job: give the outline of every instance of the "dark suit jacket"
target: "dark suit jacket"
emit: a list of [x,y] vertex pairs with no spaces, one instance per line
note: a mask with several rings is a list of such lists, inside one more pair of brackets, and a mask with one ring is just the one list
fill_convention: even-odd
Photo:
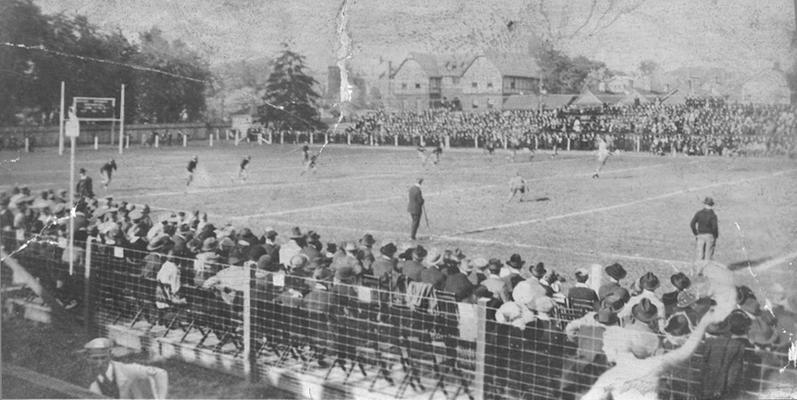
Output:
[[430,267],[424,269],[421,273],[421,282],[427,283],[432,285],[435,289],[439,290],[443,289],[446,281],[446,276],[436,267]]
[[421,281],[421,274],[425,267],[417,261],[411,260],[404,261],[401,266],[402,268],[402,273],[409,279],[417,282]]
[[457,302],[459,302],[470,296],[473,291],[473,285],[466,274],[459,272],[448,276],[445,281],[443,291],[453,293]]
[[371,271],[374,277],[380,279],[380,282],[384,282],[394,270],[396,263],[396,259],[387,259],[380,255],[376,259],[371,266]]
[[421,191],[420,187],[414,184],[409,190],[409,201],[407,211],[411,214],[421,214],[424,201]]

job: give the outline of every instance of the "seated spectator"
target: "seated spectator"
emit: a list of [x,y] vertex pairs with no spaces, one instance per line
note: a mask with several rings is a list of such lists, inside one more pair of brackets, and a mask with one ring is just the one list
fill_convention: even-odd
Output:
[[425,268],[422,263],[427,255],[426,249],[419,245],[412,250],[411,257],[412,258],[400,263],[400,267],[403,274],[409,281],[421,282],[421,274]]
[[597,293],[587,285],[589,278],[589,274],[587,270],[583,268],[580,268],[575,272],[576,284],[568,290],[567,297],[568,302],[572,307],[574,304],[583,305],[591,304],[593,309],[597,308],[599,301]]
[[288,242],[280,247],[279,251],[279,255],[278,259],[282,262],[290,261],[292,257],[299,253],[305,245],[306,239],[305,235],[302,234],[299,227],[294,227],[291,231]]
[[618,314],[618,316],[622,321],[630,317],[633,307],[640,303],[644,299],[646,299],[654,306],[658,313],[658,319],[659,323],[663,323],[666,319],[664,305],[655,293],[655,291],[659,286],[659,279],[653,274],[648,272],[639,279],[639,286],[642,291],[638,294],[630,298],[622,310]]
[[502,267],[500,260],[496,259],[490,259],[487,269],[487,274],[486,278],[482,283],[482,285],[500,299],[502,303],[506,303],[512,301],[512,291],[510,283],[500,277],[500,274]]
[[488,260],[482,257],[477,257],[468,262],[467,266],[463,272],[467,274],[468,278],[472,285],[477,286],[481,284],[487,277],[485,271],[488,265]]
[[664,305],[666,315],[671,315],[677,303],[678,296],[681,292],[690,287],[691,283],[690,279],[682,272],[679,272],[671,276],[671,283],[676,289],[672,292],[665,293],[662,297],[662,302]]
[[508,282],[516,275],[521,276],[525,279],[531,276],[527,273],[523,272],[522,269],[525,264],[525,262],[519,254],[512,254],[509,261],[508,259],[505,266],[501,269],[500,277],[504,279]]
[[453,293],[456,301],[461,302],[470,297],[474,287],[468,278],[469,277],[458,268],[453,266],[447,267],[448,273],[444,281],[443,291]]
[[372,265],[376,258],[373,250],[373,246],[376,242],[374,238],[370,233],[366,233],[359,241],[360,247],[357,253],[357,257],[360,261],[362,265],[364,274],[372,275],[371,269]]
[[611,293],[618,294],[624,303],[630,299],[630,294],[627,289],[620,286],[619,281],[626,277],[627,273],[623,267],[617,262],[606,267],[605,272],[608,277],[609,283],[603,285],[599,288],[598,295],[600,300],[602,301]]
[[426,267],[422,272],[421,270],[420,282],[428,283],[436,290],[442,290],[446,281],[446,276],[440,269],[440,265],[443,261],[442,254],[436,248],[432,248],[426,258],[424,263]]
[[195,257],[193,269],[194,277],[194,284],[197,286],[201,286],[208,277],[214,275],[218,270],[218,266],[219,258],[216,252],[218,243],[215,237],[207,237],[202,243],[202,245]]
[[338,258],[330,265],[330,269],[335,273],[334,283],[341,283],[349,285],[356,283],[358,277],[362,272],[362,267],[359,261],[356,257],[357,247],[354,242],[347,242],[344,247],[345,255],[346,256]]
[[603,350],[603,339],[606,328],[610,326],[616,326],[620,323],[616,313],[622,305],[621,299],[615,295],[609,295],[596,311],[591,311],[579,318],[568,323],[564,331],[566,337],[577,344],[575,358],[568,358],[565,362],[560,390],[561,395],[566,399],[575,398],[575,394],[586,392],[590,386],[609,366],[606,356]]
[[391,242],[389,242],[380,247],[378,255],[373,262],[371,268],[371,273],[374,277],[378,278],[381,284],[385,284],[385,287],[392,287],[388,285],[397,265],[397,261],[394,257],[397,250],[396,246]]

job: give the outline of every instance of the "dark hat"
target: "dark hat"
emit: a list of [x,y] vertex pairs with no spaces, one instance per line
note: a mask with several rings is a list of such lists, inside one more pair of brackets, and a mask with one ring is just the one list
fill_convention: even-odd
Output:
[[278,233],[272,228],[267,228],[265,233],[265,237],[271,239],[272,239],[278,236]]
[[586,282],[589,278],[589,272],[584,268],[579,268],[579,269],[575,271],[575,277],[577,282],[582,283]]
[[654,291],[659,287],[659,280],[657,276],[651,272],[647,272],[647,273],[643,275],[640,279],[640,287],[645,290]]
[[419,245],[413,250],[413,254],[420,258],[422,258],[426,257],[428,253],[426,249],[423,246]]
[[79,171],[79,173],[81,173],[85,174],[86,172],[85,168],[80,168]]
[[656,306],[651,303],[647,298],[643,298],[641,301],[632,307],[632,314],[634,318],[640,321],[645,322],[650,322],[656,319],[658,314],[658,310]]
[[671,335],[677,337],[684,336],[691,333],[691,329],[689,320],[685,313],[680,312],[673,315],[668,319],[664,330]]
[[605,325],[617,325],[619,322],[616,312],[609,307],[602,307],[594,314],[594,319],[598,322]]
[[535,265],[529,268],[530,271],[532,275],[536,278],[542,278],[547,272],[547,271],[544,266],[544,263],[540,262]]
[[312,240],[314,241],[318,241],[320,238],[320,234],[312,230],[311,230],[307,232],[307,237]]
[[623,267],[618,263],[614,263],[606,267],[605,271],[609,276],[618,281],[626,277],[627,273]]
[[703,201],[704,204],[710,206],[714,206],[714,202],[713,198],[709,197],[705,197],[705,198]]
[[292,228],[292,229],[289,237],[292,239],[303,238],[304,236],[301,232],[300,228],[298,227],[297,227]]
[[682,272],[679,272],[671,276],[671,282],[674,287],[679,290],[684,290],[690,287],[691,283],[690,279]]
[[397,249],[395,245],[391,241],[380,248],[380,252],[385,255],[391,257],[397,252]]
[[744,312],[737,310],[733,310],[726,318],[728,328],[728,332],[735,335],[743,335],[747,334],[752,324],[752,322],[748,316]]
[[360,240],[360,243],[366,246],[370,246],[374,244],[375,243],[375,239],[374,238],[370,233],[366,233]]
[[473,295],[477,298],[493,298],[494,296],[493,294],[489,289],[482,285],[480,285],[474,289]]
[[272,257],[271,256],[267,254],[262,254],[257,260],[257,269],[263,270],[267,270],[272,261]]
[[491,266],[495,266],[499,268],[503,267],[503,264],[500,259],[496,258],[490,258],[488,262],[488,267]]
[[607,295],[601,302],[600,308],[607,308],[613,312],[617,312],[623,308],[625,304],[625,302],[620,294],[612,292]]
[[521,268],[525,263],[525,262],[521,257],[519,254],[512,254],[510,258],[506,263],[508,265],[514,268]]

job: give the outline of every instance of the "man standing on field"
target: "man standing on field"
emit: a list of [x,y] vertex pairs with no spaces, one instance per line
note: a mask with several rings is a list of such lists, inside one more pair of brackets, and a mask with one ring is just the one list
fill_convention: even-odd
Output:
[[423,178],[418,178],[416,183],[409,190],[409,196],[408,211],[410,214],[412,219],[411,226],[411,240],[416,240],[416,236],[423,210],[424,201],[421,190],[421,185],[423,182]]
[[712,260],[718,235],[718,218],[713,210],[714,202],[711,197],[706,197],[703,202],[705,207],[695,214],[690,223],[691,230],[696,239],[696,248],[697,260]]

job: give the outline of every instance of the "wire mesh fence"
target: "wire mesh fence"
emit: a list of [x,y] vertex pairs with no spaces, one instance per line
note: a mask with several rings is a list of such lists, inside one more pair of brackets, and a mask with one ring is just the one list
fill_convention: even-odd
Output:
[[[431,284],[414,281],[395,271],[381,276],[365,275],[350,279],[337,276],[334,271],[296,269],[290,271],[278,265],[263,265],[253,261],[237,261],[230,266],[208,257],[187,258],[93,242],[76,243],[75,272],[70,276],[63,241],[38,239],[13,256],[65,305],[75,299],[74,312],[87,315],[88,324],[103,333],[114,326],[132,330],[153,341],[165,341],[181,349],[174,355],[189,361],[208,356],[244,375],[264,375],[268,368],[280,368],[326,381],[398,397],[443,395],[449,398],[524,399],[577,399],[590,389],[600,375],[613,366],[611,354],[605,353],[607,325],[589,307],[560,299],[551,310],[527,319],[506,319],[505,307],[496,308],[495,299],[447,293]],[[716,376],[736,376],[726,393],[759,397],[789,362],[787,354],[758,349],[748,345],[730,346],[727,338],[707,337],[693,354],[658,377],[658,397],[665,399],[711,398]],[[742,369],[730,372],[716,365],[717,349],[740,349],[735,365]],[[682,345],[676,337],[656,337],[657,355]]]

